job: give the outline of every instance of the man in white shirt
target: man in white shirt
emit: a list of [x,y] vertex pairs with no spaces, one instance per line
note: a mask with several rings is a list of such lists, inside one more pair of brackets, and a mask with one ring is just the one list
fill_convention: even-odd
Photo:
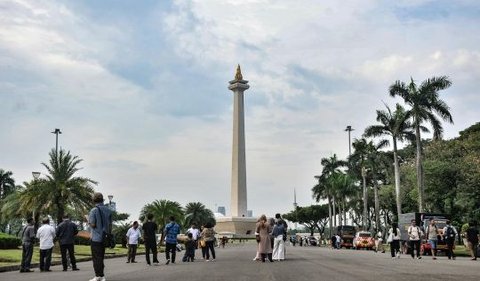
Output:
[[193,223],[191,227],[187,231],[187,233],[191,233],[192,235],[192,240],[194,241],[196,246],[195,246],[197,249],[197,241],[200,234],[200,232],[195,223]]
[[411,220],[411,226],[409,226],[408,231],[409,240],[412,258],[415,258],[414,251],[416,249],[416,253],[417,259],[421,259],[420,252],[421,237],[423,236],[423,233],[421,229],[416,225],[416,221],[415,220]]
[[47,272],[51,271],[50,268],[51,264],[52,250],[54,246],[54,239],[56,235],[54,227],[50,225],[50,222],[48,218],[44,218],[42,221],[43,225],[38,229],[36,236],[40,241],[40,272]]
[[136,263],[135,259],[139,238],[141,237],[141,233],[138,227],[138,223],[139,222],[135,221],[132,226],[127,232],[126,236],[128,243],[128,256],[127,263]]

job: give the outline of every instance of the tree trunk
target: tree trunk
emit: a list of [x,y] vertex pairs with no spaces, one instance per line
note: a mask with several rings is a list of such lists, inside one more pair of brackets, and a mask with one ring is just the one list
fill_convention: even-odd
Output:
[[378,185],[376,178],[376,177],[373,178],[374,182],[374,188],[375,212],[375,227],[377,232],[381,229],[380,226],[380,217],[379,210],[380,206],[379,206]]
[[367,202],[368,198],[367,195],[366,176],[366,171],[365,167],[362,167],[362,173],[363,191],[363,215],[362,226],[364,230],[367,230],[367,211],[368,206]]
[[332,197],[333,217],[333,227],[336,227],[337,226],[336,213],[336,206],[335,197]]
[[397,214],[397,218],[401,214],[402,214],[401,190],[400,181],[400,171],[398,159],[397,150],[397,144],[395,136],[393,139],[393,149],[394,165],[395,185],[396,200]]
[[424,181],[423,176],[422,155],[422,147],[421,145],[420,126],[419,122],[416,118],[415,122],[416,138],[416,159],[417,179],[418,193],[419,212],[423,212],[424,210]]
[[332,214],[331,205],[332,207],[331,197],[329,196],[327,196],[328,202],[329,219],[329,232],[331,238],[332,236]]

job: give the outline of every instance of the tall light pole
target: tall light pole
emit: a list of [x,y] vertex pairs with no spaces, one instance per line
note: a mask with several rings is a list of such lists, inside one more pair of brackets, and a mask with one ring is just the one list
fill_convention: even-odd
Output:
[[349,148],[349,158],[351,155],[351,131],[355,130],[351,127],[353,126],[348,125],[345,130],[346,131],[348,132]]
[[56,135],[56,154],[58,158],[58,135],[63,133],[59,130],[61,129],[55,128],[56,129],[52,132],[50,132]]

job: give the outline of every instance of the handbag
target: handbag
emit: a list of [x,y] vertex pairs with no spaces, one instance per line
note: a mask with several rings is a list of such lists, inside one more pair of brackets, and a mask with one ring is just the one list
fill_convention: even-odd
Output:
[[201,239],[200,242],[200,247],[202,247],[202,248],[206,247],[206,241],[203,239]]
[[[114,235],[109,230],[108,232],[104,231],[102,232],[102,236],[103,246],[106,248],[115,248],[115,246],[116,244]],[[103,214],[100,208],[97,205],[97,208],[100,214],[102,226],[102,228],[105,226],[103,218]]]
[[393,242],[393,233],[389,233],[389,234],[387,238],[387,243],[389,243]]
[[256,238],[257,243],[258,243],[262,240],[261,239],[260,235],[257,234],[255,238]]

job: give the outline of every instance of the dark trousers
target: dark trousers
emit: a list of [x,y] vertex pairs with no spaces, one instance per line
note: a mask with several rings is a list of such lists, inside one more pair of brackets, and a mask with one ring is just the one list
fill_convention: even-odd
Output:
[[[175,263],[176,251],[176,244],[166,243],[166,247],[165,251],[166,257],[167,260],[171,260],[171,262],[174,263]],[[171,259],[170,258],[170,253],[171,255]]]
[[104,264],[105,248],[102,242],[97,242],[91,241],[91,246],[92,260],[96,278],[97,277],[104,277]]
[[134,262],[135,260],[137,250],[137,246],[139,245],[135,244],[128,244],[128,261]]
[[212,255],[213,260],[214,259],[216,258],[215,256],[214,241],[206,241],[206,258],[207,260],[210,259],[210,251]]
[[207,248],[205,243],[205,247],[201,247],[202,254],[202,258],[205,259],[206,255],[207,250],[208,252],[208,248]]
[[400,241],[398,240],[393,240],[390,244],[391,258],[396,257],[396,255],[399,251],[400,247]]
[[146,241],[145,244],[145,248],[146,260],[147,264],[151,264],[150,261],[150,250],[152,253],[153,259],[153,263],[158,263],[157,251],[157,247],[155,241]]
[[416,240],[418,241],[409,241],[410,245],[411,255],[413,259],[415,257],[414,252],[415,249],[416,251],[416,256],[419,257],[420,255],[420,240]]
[[62,255],[62,265],[64,270],[67,270],[68,266],[67,257],[67,250],[68,252],[68,256],[70,259],[70,263],[72,264],[72,268],[77,268],[77,261],[75,258],[75,252],[73,244],[66,244],[64,245],[60,245],[60,252]]
[[27,244],[23,244],[22,249],[22,253],[21,270],[26,270],[30,269],[32,256],[33,254],[33,247],[34,247],[33,243],[29,243]]
[[448,239],[446,240],[447,250],[446,252],[448,259],[455,259],[455,255],[453,249],[455,241],[452,239]]
[[43,271],[47,271],[49,270],[51,265],[52,251],[53,248],[49,248],[51,249],[41,250],[40,251],[40,270]]

